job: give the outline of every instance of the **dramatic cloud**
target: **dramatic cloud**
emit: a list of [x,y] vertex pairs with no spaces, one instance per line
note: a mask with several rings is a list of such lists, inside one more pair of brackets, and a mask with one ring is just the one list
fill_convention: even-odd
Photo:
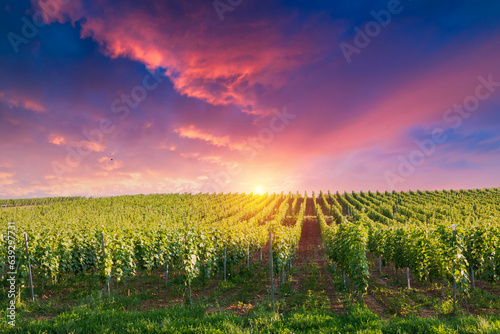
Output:
[[[319,23],[311,30],[308,25],[286,37],[283,32],[298,22],[293,18],[277,17],[272,20],[267,20],[243,17],[239,22],[232,22],[230,30],[214,18],[214,9],[210,2],[192,1],[152,2],[141,7],[134,1],[119,1],[120,10],[116,10],[117,3],[104,1],[92,1],[83,5],[77,0],[72,0],[73,4],[67,7],[63,6],[49,19],[63,23],[67,17],[74,23],[81,20],[81,38],[91,37],[100,44],[105,54],[112,58],[125,57],[142,62],[151,69],[164,68],[177,91],[184,95],[202,100],[215,105],[235,104],[246,112],[262,114],[268,113],[258,103],[259,96],[269,89],[277,90],[283,87],[292,75],[292,71],[318,60],[320,52],[329,46],[313,45],[314,33],[321,33]],[[44,1],[33,1],[39,9]]]

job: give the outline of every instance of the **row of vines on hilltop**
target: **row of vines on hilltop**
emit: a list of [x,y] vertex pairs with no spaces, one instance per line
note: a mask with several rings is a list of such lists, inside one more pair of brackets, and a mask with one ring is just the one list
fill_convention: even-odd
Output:
[[419,281],[445,280],[449,282],[462,296],[467,297],[475,279],[480,278],[493,282],[500,282],[500,207],[500,189],[485,189],[481,190],[457,191],[394,192],[327,194],[320,193],[318,197],[313,194],[315,213],[320,227],[325,249],[330,259],[351,279],[356,290],[361,294],[367,292],[369,275],[367,253],[379,258],[384,265],[392,264],[396,270],[408,268]]
[[[333,220],[337,223],[330,226],[326,225],[320,205],[315,204],[327,252],[335,263],[353,278],[355,286],[362,291],[365,287],[366,272],[358,268],[365,268],[366,258],[358,253],[369,253],[381,259],[385,264],[392,264],[396,269],[409,268],[419,281],[445,280],[454,285],[463,296],[468,296],[471,282],[474,286],[474,278],[480,278],[494,282],[500,281],[500,210],[498,204],[500,200],[500,189],[485,189],[484,190],[452,191],[372,193],[348,193],[332,195],[328,203],[338,203],[348,219],[341,221],[337,218],[336,205],[332,205],[330,210]],[[324,196],[320,193],[320,199],[325,202]]]
[[[182,274],[187,286],[197,277],[209,278],[227,267],[229,273],[252,253],[258,251],[267,243],[269,230],[275,236],[273,243],[276,269],[281,270],[291,259],[295,253],[300,237],[305,207],[305,201],[298,207],[300,195],[268,194],[263,195],[229,194],[213,194],[183,195],[171,194],[170,195],[126,196],[103,198],[75,198],[71,201],[46,203],[46,205],[4,209],[0,222],[3,244],[0,248],[0,262],[6,264],[8,255],[7,248],[9,242],[6,237],[9,222],[13,222],[16,229],[16,265],[20,268],[21,286],[27,285],[27,264],[31,263],[37,279],[57,281],[62,275],[72,274],[76,275],[97,272],[103,284],[112,279],[118,282],[125,277],[135,275],[137,271],[151,271],[168,266]],[[27,250],[24,245],[22,233],[28,234],[29,246]],[[288,214],[298,212],[293,218]],[[295,217],[296,223],[289,224]]]

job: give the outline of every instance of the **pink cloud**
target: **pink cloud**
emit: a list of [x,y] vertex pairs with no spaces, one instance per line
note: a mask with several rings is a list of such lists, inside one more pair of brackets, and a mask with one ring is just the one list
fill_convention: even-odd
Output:
[[0,103],[4,103],[10,108],[21,108],[32,111],[36,113],[42,113],[46,112],[46,108],[39,101],[35,101],[32,97],[28,97],[24,94],[20,94],[15,92],[9,91],[0,92]]
[[197,128],[193,124],[188,126],[179,128],[174,131],[180,135],[178,136],[191,139],[198,139],[209,143],[215,146],[222,147],[226,147],[232,150],[244,150],[248,148],[245,143],[236,143],[231,140],[229,135],[221,137],[213,135]]
[[88,140],[74,141],[68,140],[62,136],[60,136],[52,133],[49,135],[48,142],[50,143],[59,146],[67,146],[76,148],[81,147],[85,147],[85,149],[88,149],[94,152],[104,152],[106,147],[102,144],[97,142],[86,141]]
[[[291,38],[284,39],[281,30],[293,22],[293,18],[274,18],[273,23],[267,21],[253,22],[234,22],[229,30],[214,17],[213,7],[209,4],[177,2],[186,15],[180,17],[160,3],[153,4],[155,11],[147,11],[124,1],[119,11],[105,1],[98,1],[99,8],[98,15],[87,12],[78,0],[73,0],[74,4],[69,7],[63,6],[51,20],[62,22],[68,17],[74,22],[83,19],[81,34],[82,38],[91,37],[102,46],[102,51],[111,58],[125,57],[142,62],[151,69],[161,67],[167,69],[167,74],[179,93],[202,100],[214,105],[226,105],[233,104],[250,113],[265,114],[270,110],[260,110],[255,85],[276,90],[284,86],[289,78],[288,73],[300,67],[315,62],[327,46],[319,47],[313,43],[312,28],[308,26]],[[244,35],[244,45],[240,44]],[[313,32],[317,35],[318,29]]]

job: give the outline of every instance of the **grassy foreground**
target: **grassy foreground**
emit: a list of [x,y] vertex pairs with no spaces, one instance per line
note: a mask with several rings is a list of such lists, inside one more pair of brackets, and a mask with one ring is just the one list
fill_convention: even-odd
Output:
[[329,309],[316,302],[319,296],[310,292],[303,305],[295,308],[286,314],[274,312],[264,303],[255,307],[247,316],[237,316],[227,311],[214,309],[213,305],[196,304],[191,306],[175,306],[170,308],[145,311],[132,311],[124,310],[120,303],[98,300],[62,314],[51,320],[33,320],[25,316],[21,319],[17,319],[15,328],[10,327],[4,319],[0,326],[1,333],[203,333],[368,333],[500,333],[500,316],[480,317],[460,316],[438,319],[410,317],[384,320],[364,306],[352,305],[346,308],[347,312],[341,315],[332,313]]
[[[277,286],[275,309],[272,308],[266,286],[267,277],[266,264],[254,263],[249,270],[244,270],[234,276],[226,283],[220,281],[209,288],[200,281],[192,287],[195,292],[205,291],[205,295],[196,298],[191,306],[182,302],[163,307],[153,304],[159,297],[152,294],[159,288],[154,285],[151,291],[147,289],[147,277],[139,277],[139,284],[130,296],[116,293],[109,300],[106,295],[94,290],[88,294],[77,294],[77,290],[83,291],[87,280],[75,281],[66,285],[79,287],[74,291],[65,289],[63,294],[55,293],[51,299],[26,302],[26,295],[18,305],[15,327],[8,325],[6,315],[7,299],[0,302],[0,333],[40,334],[45,333],[228,333],[381,333],[500,333],[500,315],[469,316],[460,311],[456,316],[449,314],[438,314],[433,318],[422,318],[413,313],[405,317],[388,314],[382,318],[368,307],[353,302],[351,293],[341,287],[340,275],[334,275],[327,281],[337,287],[336,297],[343,306],[341,315],[332,311],[329,298],[325,295],[321,272],[316,264],[308,262],[291,270],[293,275],[302,277],[300,289],[293,289],[291,281]],[[169,298],[175,299],[183,296],[183,286],[176,277],[170,282],[174,285],[167,289],[162,288],[160,295],[170,291]],[[236,306],[253,305],[248,312],[240,312],[245,309]]]

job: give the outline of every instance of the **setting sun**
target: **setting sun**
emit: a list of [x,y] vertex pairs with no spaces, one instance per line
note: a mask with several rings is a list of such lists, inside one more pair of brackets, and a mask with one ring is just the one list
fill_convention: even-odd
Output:
[[261,186],[257,186],[255,189],[255,193],[260,195],[264,194],[264,191],[262,187]]

